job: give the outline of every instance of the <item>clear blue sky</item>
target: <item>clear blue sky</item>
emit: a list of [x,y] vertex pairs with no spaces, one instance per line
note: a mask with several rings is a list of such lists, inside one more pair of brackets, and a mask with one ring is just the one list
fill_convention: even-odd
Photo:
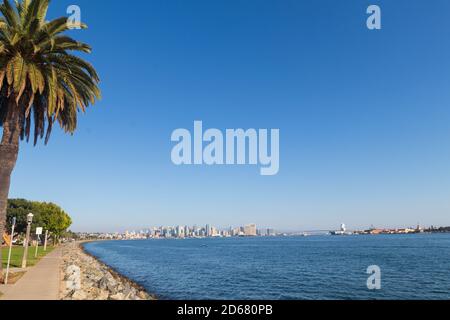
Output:
[[[337,228],[344,221],[350,228],[410,226],[419,222],[426,225],[450,225],[450,11],[449,0],[343,1],[301,0],[198,0],[102,1],[76,0],[90,29],[71,33],[94,46],[93,54],[87,57],[97,68],[102,78],[103,100],[80,119],[79,131],[72,137],[55,131],[48,147],[23,145],[12,183],[11,196],[57,202],[73,216],[75,231],[118,231],[155,225],[210,224],[222,227],[256,222],[261,227],[304,230]],[[280,173],[273,177],[261,177],[257,167],[175,167],[170,161],[170,135],[175,128],[192,128],[194,120],[202,120],[207,128],[277,128],[281,130]],[[383,30],[370,32],[366,27],[366,8],[371,4],[380,4],[383,15]],[[51,17],[62,16],[73,1],[60,0],[52,2]]]

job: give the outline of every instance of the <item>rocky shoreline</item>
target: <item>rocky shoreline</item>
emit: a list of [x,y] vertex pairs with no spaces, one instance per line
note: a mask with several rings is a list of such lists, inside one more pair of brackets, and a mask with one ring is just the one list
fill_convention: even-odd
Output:
[[86,253],[82,247],[82,243],[70,243],[64,248],[61,266],[61,288],[60,292],[61,300],[155,300],[156,298],[145,291],[145,289],[114,271],[109,267],[99,261],[94,257]]

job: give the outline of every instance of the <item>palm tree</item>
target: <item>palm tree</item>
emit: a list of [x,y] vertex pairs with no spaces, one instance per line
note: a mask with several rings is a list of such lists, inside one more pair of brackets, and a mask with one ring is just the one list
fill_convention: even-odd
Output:
[[[76,129],[78,112],[85,112],[86,108],[100,99],[99,78],[93,66],[72,53],[90,53],[91,49],[88,45],[74,40],[63,33],[72,27],[67,16],[50,21],[45,21],[50,0],[16,0],[13,6],[9,0],[4,0],[0,8],[0,127],[4,128],[0,146],[0,239],[5,231],[6,213],[11,174],[15,166],[19,150],[19,142],[25,139],[28,143],[32,130],[35,144],[42,138],[47,144],[55,121],[67,133],[73,133]],[[1,248],[0,244],[0,278],[2,274]],[[87,28],[82,23],[80,28]]]

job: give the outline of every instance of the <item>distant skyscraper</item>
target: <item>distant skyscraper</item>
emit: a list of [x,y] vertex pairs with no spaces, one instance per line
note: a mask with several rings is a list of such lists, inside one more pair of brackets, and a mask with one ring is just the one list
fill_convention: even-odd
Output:
[[257,236],[257,229],[256,224],[251,224],[244,227],[244,232],[245,236]]
[[185,236],[185,227],[181,226],[178,226],[176,229],[176,236],[182,238],[186,237]]

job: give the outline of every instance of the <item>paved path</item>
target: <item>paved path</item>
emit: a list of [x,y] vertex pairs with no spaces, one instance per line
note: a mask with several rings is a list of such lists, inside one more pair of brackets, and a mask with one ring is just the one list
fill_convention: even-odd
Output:
[[60,280],[60,265],[62,258],[62,247],[59,247],[43,258],[40,261],[36,266],[29,268],[25,275],[15,284],[6,286],[2,285],[0,287],[0,292],[4,293],[0,298],[0,300],[59,300]]

